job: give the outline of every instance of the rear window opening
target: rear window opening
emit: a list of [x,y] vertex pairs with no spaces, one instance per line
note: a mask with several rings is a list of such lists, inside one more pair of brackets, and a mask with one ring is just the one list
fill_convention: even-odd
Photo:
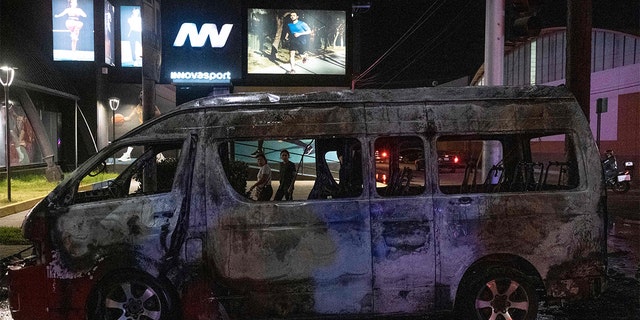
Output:
[[437,144],[439,188],[444,194],[473,193],[522,192],[554,190],[569,190],[577,187],[580,180],[574,149],[570,135],[541,135],[508,134],[504,135],[480,136],[443,136],[438,139]]

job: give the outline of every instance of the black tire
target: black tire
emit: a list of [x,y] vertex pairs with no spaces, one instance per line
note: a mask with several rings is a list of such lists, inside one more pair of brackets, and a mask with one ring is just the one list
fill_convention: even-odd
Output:
[[89,307],[88,314],[94,315],[89,319],[98,319],[102,320],[115,319],[160,320],[176,319],[176,308],[172,296],[160,281],[144,273],[138,272],[132,272],[128,270],[117,274],[107,277],[97,285],[93,300]]
[[467,283],[469,284],[459,290],[463,290],[461,295],[456,303],[456,312],[462,315],[459,319],[474,320],[486,320],[490,319],[501,320],[509,319],[518,320],[536,320],[538,305],[538,299],[533,284],[520,272],[514,269],[508,268],[496,268],[479,275]]
[[627,181],[621,181],[623,182],[618,182],[614,183],[613,187],[613,191],[616,193],[626,193],[630,188],[630,183]]

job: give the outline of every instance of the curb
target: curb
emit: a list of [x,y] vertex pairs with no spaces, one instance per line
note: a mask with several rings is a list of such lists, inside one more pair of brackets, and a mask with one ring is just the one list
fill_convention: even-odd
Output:
[[[0,207],[0,218],[17,213],[22,211],[29,210],[35,206],[39,202],[46,197],[46,195],[41,197],[31,199],[19,202],[7,204],[7,205]],[[83,185],[79,187],[79,190],[87,191],[92,189],[94,185]]]
[[10,215],[33,208],[37,203],[43,199],[43,197],[32,199],[7,205],[0,208],[0,217],[4,217]]

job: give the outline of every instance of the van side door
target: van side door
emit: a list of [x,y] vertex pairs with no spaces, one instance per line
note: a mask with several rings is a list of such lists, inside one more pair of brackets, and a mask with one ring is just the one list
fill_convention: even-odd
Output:
[[[363,189],[362,174],[362,142],[355,138],[328,138],[237,140],[226,142],[219,146],[219,153],[225,172],[208,171],[206,180],[208,185],[207,209],[217,214],[207,214],[215,239],[210,244],[210,257],[230,291],[231,298],[228,303],[221,297],[228,312],[240,312],[240,318],[260,318],[274,313],[283,318],[298,315],[341,318],[348,314],[371,314],[371,256],[368,200]],[[282,199],[259,201],[256,195],[248,191],[257,181],[258,166],[256,156],[259,152],[266,157],[272,176],[271,183],[275,196],[280,184],[280,176],[285,170],[279,155],[286,149],[297,169],[297,173],[291,200]],[[248,181],[235,184],[244,173]]]
[[434,300],[435,279],[433,215],[430,192],[426,189],[424,162],[425,151],[424,140],[418,136],[398,136],[379,137],[371,142],[371,156],[372,166],[375,170],[375,186],[371,186],[373,190],[370,197],[373,276],[374,309],[376,313],[419,313],[431,310]]

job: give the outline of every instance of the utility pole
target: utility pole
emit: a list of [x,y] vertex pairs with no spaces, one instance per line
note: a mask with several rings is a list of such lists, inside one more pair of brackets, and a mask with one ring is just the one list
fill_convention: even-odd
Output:
[[160,0],[152,0],[150,1],[142,1],[141,11],[142,19],[142,47],[143,51],[142,80],[142,87],[143,97],[142,101],[143,111],[143,122],[152,119],[155,115],[155,85],[159,80],[160,76],[161,54],[161,33],[159,21],[160,17]]
[[[503,85],[504,59],[504,40],[505,30],[504,26],[505,16],[505,0],[486,0],[485,27],[485,40],[484,73],[486,86],[499,86]],[[497,142],[484,141],[483,146],[483,154],[482,152],[483,164],[482,171],[484,176],[488,176],[493,164],[498,163],[502,158],[501,145]]]
[[565,74],[567,88],[573,93],[581,107],[586,117],[587,121],[590,121],[591,57],[592,10],[592,0],[567,0],[568,9],[567,14],[567,27],[566,76]]
[[504,61],[504,42],[505,0],[486,0],[485,27],[485,38],[484,65],[485,85],[490,86],[498,86],[503,85]]
[[[162,48],[160,24],[160,10],[161,4],[160,0],[144,0],[141,7],[142,23],[142,49],[143,53],[142,78],[142,106],[143,110],[142,114],[143,118],[143,122],[150,120],[156,115],[155,90],[155,85],[160,80],[161,58]],[[155,192],[157,184],[156,164],[152,161],[153,165],[145,170],[143,174],[143,190],[146,192]]]

